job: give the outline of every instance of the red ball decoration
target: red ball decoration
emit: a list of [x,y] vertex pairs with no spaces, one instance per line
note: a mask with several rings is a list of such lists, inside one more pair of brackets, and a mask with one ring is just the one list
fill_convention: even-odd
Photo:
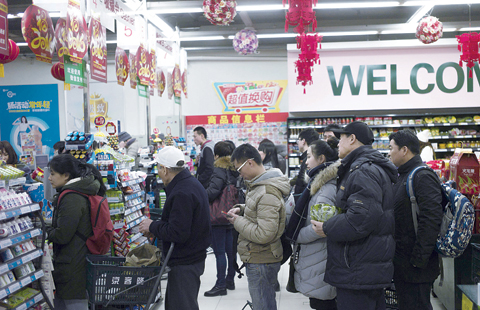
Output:
[[203,7],[204,15],[212,24],[217,25],[222,25],[220,26],[229,25],[233,21],[236,14],[236,1],[232,0],[203,0]]
[[480,62],[479,46],[480,38],[480,34],[473,32],[471,33],[465,33],[456,37],[458,42],[458,50],[463,53],[460,57],[459,65],[462,66],[464,61],[470,69],[469,77],[473,78],[472,69],[474,66],[474,62]]
[[[312,25],[312,31],[314,32],[316,28],[317,24],[315,13],[313,10],[313,6],[317,4],[317,0],[288,0],[289,8],[287,13],[286,13],[285,32],[288,32],[289,25],[296,26],[294,29],[294,32],[301,33],[308,31],[309,26]],[[284,7],[287,1],[287,0],[283,0]]]
[[19,53],[19,48],[15,42],[13,40],[9,39],[9,55],[6,55],[0,54],[0,64],[5,64],[13,61],[18,57]]
[[65,79],[64,64],[59,62],[53,65],[51,69],[51,73],[53,77],[61,81],[65,81]]
[[420,40],[422,43],[427,44],[433,43],[443,36],[443,24],[435,17],[431,16],[427,16],[420,21],[417,27],[416,32],[416,38]]

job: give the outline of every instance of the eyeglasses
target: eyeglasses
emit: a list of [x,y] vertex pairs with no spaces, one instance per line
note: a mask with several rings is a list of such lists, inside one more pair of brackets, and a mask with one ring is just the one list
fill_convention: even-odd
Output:
[[251,159],[247,159],[240,167],[236,169],[238,173],[239,172],[240,174],[241,169],[245,166],[248,161],[248,160],[253,159],[255,158],[249,158]]

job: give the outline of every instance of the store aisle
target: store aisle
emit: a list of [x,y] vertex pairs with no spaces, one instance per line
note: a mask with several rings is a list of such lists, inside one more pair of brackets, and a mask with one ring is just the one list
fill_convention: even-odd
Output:
[[[236,289],[228,292],[227,296],[209,297],[204,297],[204,292],[211,289],[214,285],[216,280],[216,275],[215,258],[213,254],[209,254],[207,257],[205,272],[201,279],[201,286],[198,299],[201,310],[241,310],[246,304],[247,299],[250,299],[247,284],[246,275],[241,279],[235,278]],[[280,270],[278,279],[281,285],[281,291],[277,293],[276,297],[278,310],[304,310],[311,309],[309,305],[309,300],[301,294],[294,294],[290,293],[285,290],[285,285],[288,279],[288,264],[284,264]],[[432,297],[433,310],[445,310],[445,307],[441,304],[439,300]],[[162,281],[162,293],[164,293],[166,281]],[[163,302],[156,310],[164,310]],[[248,306],[244,310],[251,310]]]

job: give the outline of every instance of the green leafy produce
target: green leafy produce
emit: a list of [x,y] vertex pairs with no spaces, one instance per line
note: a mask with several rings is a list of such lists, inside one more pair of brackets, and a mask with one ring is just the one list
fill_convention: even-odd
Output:
[[312,206],[310,212],[310,216],[313,220],[317,221],[324,222],[336,215],[340,213],[340,209],[334,206],[328,204],[322,203],[320,204],[316,204]]

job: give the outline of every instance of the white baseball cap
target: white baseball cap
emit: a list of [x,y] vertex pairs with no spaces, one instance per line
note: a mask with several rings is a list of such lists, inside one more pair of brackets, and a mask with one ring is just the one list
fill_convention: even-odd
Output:
[[157,163],[163,166],[170,168],[180,168],[184,166],[185,162],[185,158],[182,152],[178,149],[172,146],[167,146],[160,150],[156,156],[156,159]]

